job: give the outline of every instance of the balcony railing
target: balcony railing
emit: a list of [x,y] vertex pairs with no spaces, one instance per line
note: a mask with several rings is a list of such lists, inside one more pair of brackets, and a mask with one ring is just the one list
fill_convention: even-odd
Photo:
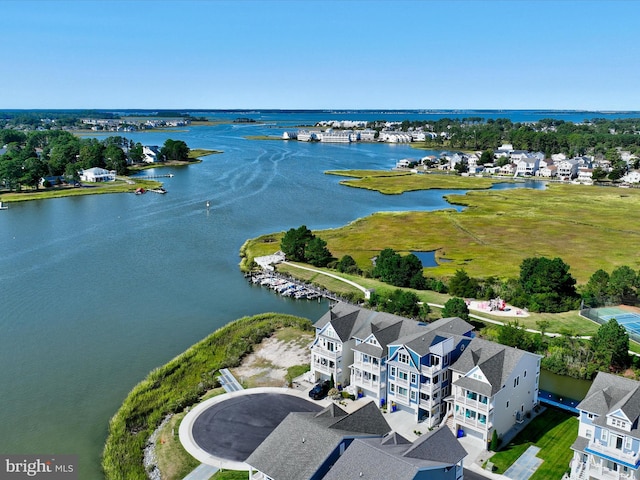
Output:
[[467,417],[459,413],[454,415],[455,420],[461,424],[475,427],[479,428],[486,429],[492,428],[493,424],[488,418],[482,422],[476,415],[476,418]]
[[465,395],[456,395],[455,399],[455,403],[458,404],[467,406],[471,407],[475,410],[485,412],[489,412],[493,408],[493,404],[489,402],[485,403],[469,398]]
[[431,376],[441,371],[443,368],[441,364],[434,366],[426,366],[422,365],[420,370],[422,375],[429,376]]
[[636,465],[639,463],[638,453],[626,453],[622,450],[612,447],[603,445],[598,439],[590,441],[585,450],[591,453],[600,454],[617,459],[629,464]]
[[318,345],[317,345],[312,348],[312,352],[313,352],[328,358],[335,359],[341,356],[342,352],[340,351],[331,351]]

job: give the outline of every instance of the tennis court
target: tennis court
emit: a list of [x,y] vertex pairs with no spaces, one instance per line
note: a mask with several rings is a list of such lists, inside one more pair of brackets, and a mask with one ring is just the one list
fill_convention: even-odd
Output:
[[630,334],[633,334],[640,337],[640,313],[628,310],[618,307],[606,307],[604,308],[592,309],[602,321],[601,323],[605,323],[611,319],[615,319],[619,324],[624,326]]

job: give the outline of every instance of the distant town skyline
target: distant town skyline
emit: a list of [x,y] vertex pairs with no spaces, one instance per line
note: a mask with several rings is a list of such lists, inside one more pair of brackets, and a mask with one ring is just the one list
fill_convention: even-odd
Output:
[[0,37],[3,47],[3,66],[0,78],[0,109],[108,108],[115,109],[511,109],[640,110],[640,43],[637,38],[640,3],[632,0],[444,1],[330,0],[326,1],[216,0],[178,1],[2,0],[4,22]]

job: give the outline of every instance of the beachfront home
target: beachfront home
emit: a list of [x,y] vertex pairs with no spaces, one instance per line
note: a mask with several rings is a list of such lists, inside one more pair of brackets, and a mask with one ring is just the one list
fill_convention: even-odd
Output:
[[391,428],[374,402],[369,402],[357,410],[349,414],[334,403],[317,413],[311,412],[294,412],[289,414],[257,448],[247,459],[246,463],[252,467],[249,479],[289,480],[322,479],[356,439],[378,439],[390,432]]
[[549,178],[556,177],[557,175],[557,166],[555,165],[549,165],[542,167],[538,170],[537,175],[541,177]]
[[412,480],[426,479],[459,480],[463,478],[463,458],[468,454],[448,428],[442,427],[424,434],[412,443],[397,433],[392,433],[382,438],[355,439],[329,471],[323,480],[366,479],[379,479]]
[[115,181],[116,172],[112,170],[111,171],[101,168],[97,167],[93,167],[93,168],[81,170],[78,172],[80,176],[81,181],[94,183],[97,182],[102,182]]
[[399,410],[411,413],[416,422],[424,422],[427,427],[431,428],[439,425],[446,411],[445,398],[451,394],[451,376],[449,370],[450,365],[455,362],[472,339],[473,326],[457,317],[439,319],[415,333],[401,337],[389,344],[389,358],[387,362],[388,379],[387,400],[393,410]]
[[574,480],[585,479],[603,480],[614,479],[640,479],[640,424],[640,382],[600,371],[593,382],[586,396],[576,407],[580,411],[578,436],[572,447],[574,454],[571,464],[570,478]]
[[474,338],[451,368],[452,397],[445,399],[453,405],[453,415],[452,426],[455,432],[462,430],[465,435],[481,439],[485,446],[491,440],[494,429],[500,438],[518,423],[522,423],[527,415],[538,405],[538,387],[541,356],[478,338]]

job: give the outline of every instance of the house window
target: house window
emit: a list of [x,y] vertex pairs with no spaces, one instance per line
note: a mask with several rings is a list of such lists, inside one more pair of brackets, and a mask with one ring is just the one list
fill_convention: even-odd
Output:
[[625,447],[624,445],[625,450],[630,450],[632,447],[632,438],[628,436],[626,437],[625,438]]
[[411,383],[413,384],[417,383],[417,377],[415,373],[411,373]]
[[369,355],[364,354],[363,353],[362,358],[363,363],[369,363],[370,361],[370,359]]
[[399,353],[398,356],[398,360],[400,363],[409,364],[409,357],[408,355],[403,353]]
[[515,389],[519,384],[519,376],[514,379],[514,385],[513,385]]
[[408,378],[408,373],[404,371],[398,370],[398,378],[403,380],[407,380]]
[[506,404],[506,408],[509,408],[509,401],[507,401]]
[[390,369],[390,375],[394,377],[395,377],[396,373],[396,368],[392,366]]
[[326,347],[328,351],[333,352],[335,351],[335,344],[332,342],[326,342]]
[[406,388],[398,386],[398,393],[399,395],[406,396],[408,392],[408,390]]
[[586,429],[585,432],[585,436],[587,439],[591,439],[592,437],[592,430],[590,429]]
[[622,450],[623,442],[623,437],[619,436],[615,436],[615,448],[619,450]]
[[607,441],[608,437],[608,430],[604,429],[602,429],[601,434],[601,440],[605,442]]
[[395,384],[391,383],[390,382],[390,387],[389,385],[390,391],[392,394],[395,393]]
[[412,390],[410,393],[410,396],[411,400],[415,402],[416,400],[416,392]]

